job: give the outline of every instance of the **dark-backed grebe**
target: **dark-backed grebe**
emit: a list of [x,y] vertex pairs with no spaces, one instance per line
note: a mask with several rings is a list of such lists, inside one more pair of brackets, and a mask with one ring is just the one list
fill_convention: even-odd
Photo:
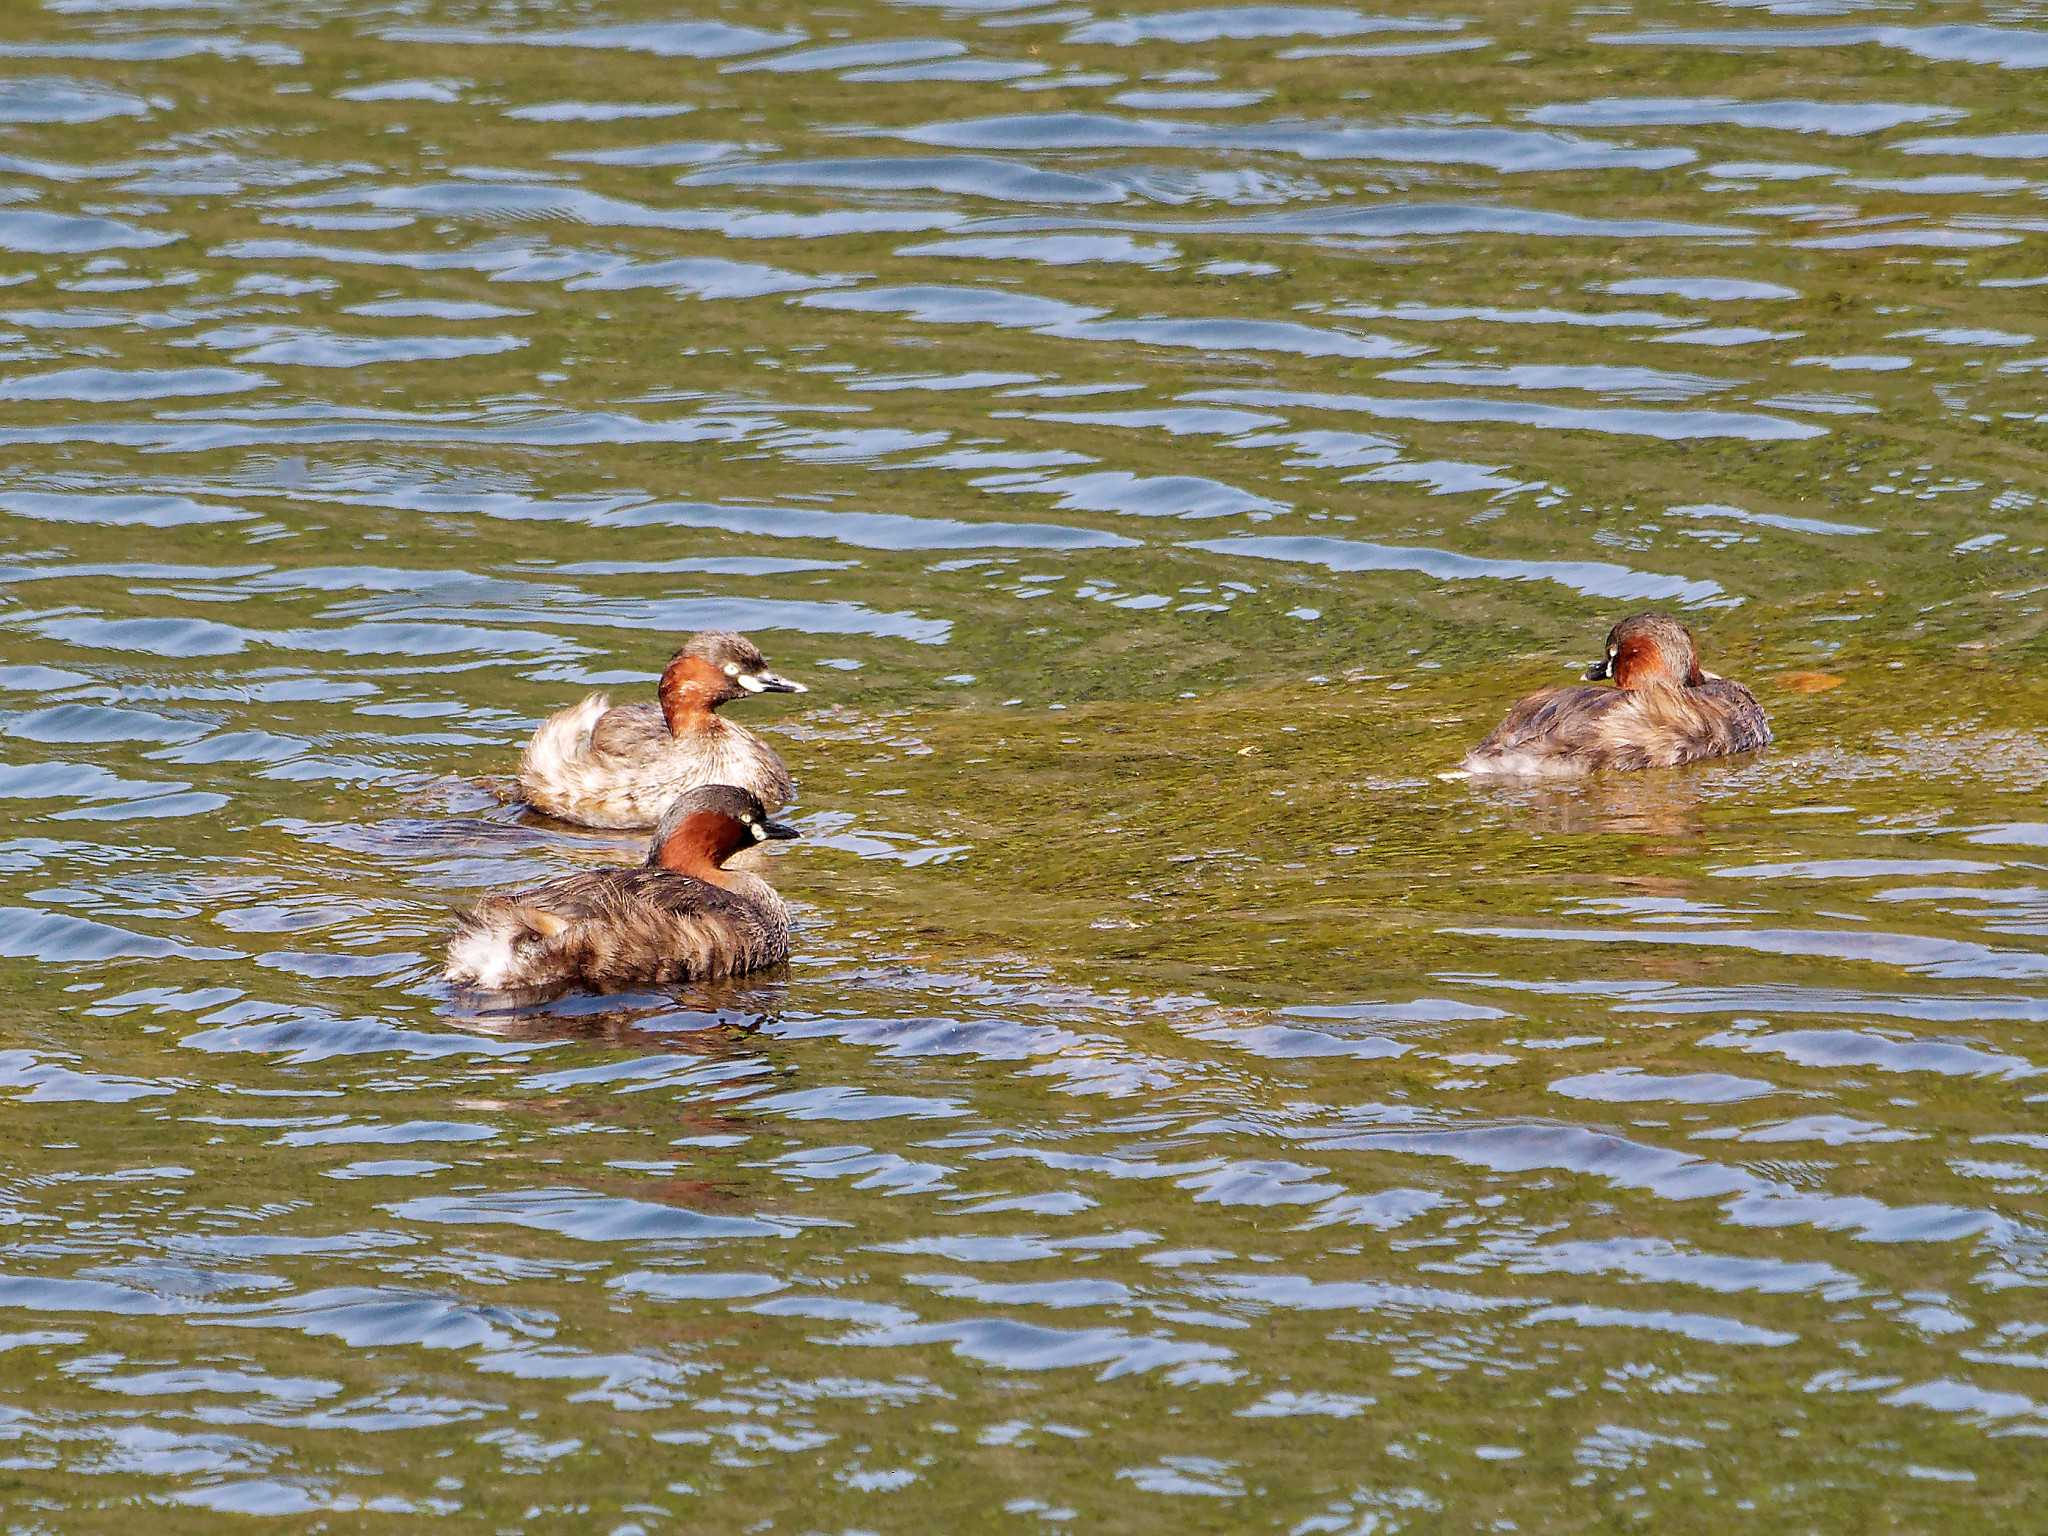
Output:
[[534,991],[580,985],[599,989],[724,977],[779,964],[788,958],[789,910],[771,885],[758,874],[726,867],[732,856],[765,840],[796,838],[797,829],[772,820],[756,795],[735,786],[717,785],[690,789],[674,799],[655,830],[644,865],[576,873],[521,891],[488,896],[458,917],[443,975],[454,984],[495,991]]

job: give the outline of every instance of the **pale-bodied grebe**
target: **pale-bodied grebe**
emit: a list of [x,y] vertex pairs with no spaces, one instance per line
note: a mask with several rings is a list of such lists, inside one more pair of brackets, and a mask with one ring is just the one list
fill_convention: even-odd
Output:
[[693,636],[673,657],[660,677],[656,702],[612,707],[604,694],[594,694],[544,720],[525,749],[516,781],[526,802],[558,819],[596,828],[653,827],[681,791],[708,784],[730,784],[754,793],[771,812],[788,803],[794,786],[780,756],[754,734],[721,718],[716,712],[723,703],[763,692],[804,693],[807,688],[770,670],[759,649],[743,635],[711,631]]

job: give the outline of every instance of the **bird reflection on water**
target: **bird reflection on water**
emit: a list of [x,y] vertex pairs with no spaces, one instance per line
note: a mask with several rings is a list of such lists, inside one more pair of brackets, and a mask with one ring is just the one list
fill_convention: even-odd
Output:
[[694,1054],[713,1060],[735,1052],[775,1018],[782,1001],[784,968],[748,976],[743,982],[690,983],[670,989],[596,993],[558,989],[551,993],[451,996],[442,1016],[449,1025],[501,1040],[543,1045],[565,1042],[601,1044],[624,1049]]
[[1570,780],[1471,779],[1461,790],[1505,810],[1532,833],[1548,837],[1624,836],[1648,839],[1645,851],[1680,854],[1706,851],[1715,808],[1738,801],[1744,781],[1763,772],[1762,764],[1745,763],[1739,767],[1710,763],[1645,774],[1592,775]]

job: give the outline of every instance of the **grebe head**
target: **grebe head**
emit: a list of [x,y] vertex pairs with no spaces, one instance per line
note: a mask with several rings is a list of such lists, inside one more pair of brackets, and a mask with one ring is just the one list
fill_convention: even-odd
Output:
[[680,731],[694,717],[705,716],[730,700],[766,692],[805,693],[807,686],[772,672],[758,647],[745,636],[730,632],[704,632],[691,637],[672,657],[662,675],[658,692],[661,706],[672,731]]
[[670,804],[652,836],[646,861],[650,865],[706,878],[721,868],[734,854],[761,841],[795,839],[801,835],[795,827],[771,819],[756,795],[731,785],[709,785],[683,792]]
[[732,632],[704,632],[691,637],[672,660],[701,659],[733,686],[745,693],[778,692],[803,693],[808,691],[805,685],[779,675],[770,669],[760,649],[748,637]]
[[1588,681],[1612,680],[1618,688],[1633,688],[1659,683],[1677,686],[1695,686],[1706,679],[1700,668],[1694,639],[1685,625],[1671,615],[1649,612],[1624,618],[1609,631],[1605,657],[1588,667],[1584,675]]

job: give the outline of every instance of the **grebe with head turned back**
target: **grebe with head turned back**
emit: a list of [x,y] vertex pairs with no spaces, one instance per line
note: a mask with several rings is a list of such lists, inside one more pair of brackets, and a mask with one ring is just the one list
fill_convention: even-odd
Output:
[[1464,776],[1558,777],[1601,770],[1664,767],[1761,748],[1772,740],[1764,713],[1750,689],[1700,669],[1694,638],[1684,624],[1667,614],[1641,613],[1621,620],[1608,634],[1606,656],[1585,671],[1588,682],[1612,681],[1613,687],[1560,687],[1541,690],[1517,702],[1500,726],[1465,757],[1460,770]]

